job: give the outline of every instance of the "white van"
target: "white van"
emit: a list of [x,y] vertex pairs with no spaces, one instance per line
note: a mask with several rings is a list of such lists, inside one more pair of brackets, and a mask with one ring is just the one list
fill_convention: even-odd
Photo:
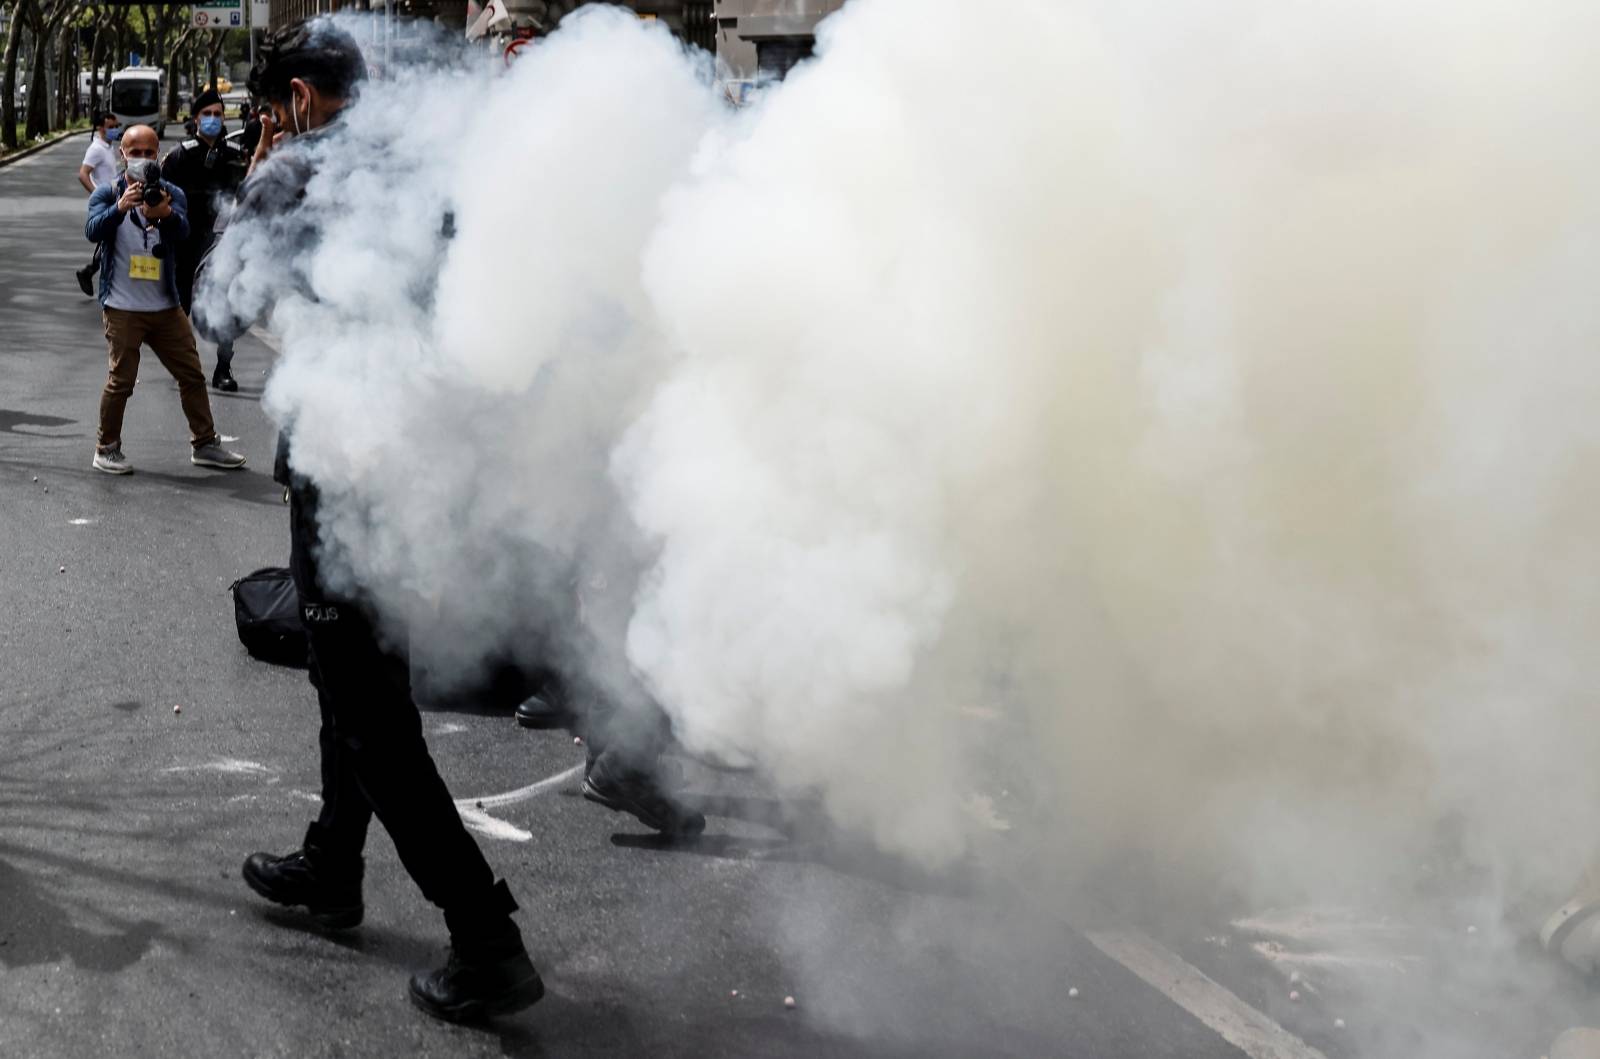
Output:
[[136,124],[150,125],[155,128],[159,136],[164,136],[165,119],[162,114],[164,79],[161,69],[150,67],[128,67],[112,75],[108,93],[109,109],[124,127]]

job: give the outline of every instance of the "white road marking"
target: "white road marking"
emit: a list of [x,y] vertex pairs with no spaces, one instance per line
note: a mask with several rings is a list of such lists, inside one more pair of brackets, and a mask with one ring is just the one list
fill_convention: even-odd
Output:
[[1303,952],[1287,949],[1275,942],[1259,941],[1251,944],[1250,949],[1285,975],[1308,970],[1315,970],[1328,973],[1341,972],[1352,974],[1384,973],[1407,974],[1408,964],[1419,965],[1422,957],[1402,954],[1390,955],[1350,952]]
[[1315,992],[1317,987],[1306,979],[1314,975],[1318,979],[1365,977],[1375,974],[1402,975],[1422,965],[1423,940],[1416,927],[1391,917],[1374,917],[1343,906],[1311,906],[1275,910],[1233,921],[1233,930],[1256,939],[1249,941],[1250,950],[1286,977],[1299,977],[1303,987]]
[[1172,1000],[1251,1059],[1326,1059],[1325,1054],[1301,1040],[1169,950],[1143,934],[1132,932],[1090,932],[1087,936],[1096,947]]
[[278,343],[277,337],[272,335],[259,325],[252,325],[248,332],[276,353],[281,354],[282,350]]
[[80,526],[89,525],[93,523],[94,520],[87,518],[76,518],[69,520],[69,525]]
[[446,722],[438,725],[432,730],[432,734],[437,735],[444,735],[457,734],[468,730],[466,725],[453,722]]
[[493,816],[486,811],[518,803],[560,786],[581,775],[584,770],[584,765],[577,765],[563,772],[510,792],[477,798],[458,798],[455,803],[464,823],[468,828],[488,837],[514,841],[529,841],[533,837],[531,833]]
[[511,841],[524,842],[532,840],[532,833],[471,806],[462,807],[458,802],[458,811],[464,824],[471,830],[490,838]]
[[1301,943],[1333,942],[1347,946],[1358,939],[1399,939],[1413,933],[1413,929],[1401,922],[1385,918],[1375,919],[1361,916],[1352,909],[1334,906],[1316,906],[1302,908],[1273,910],[1259,915],[1237,919],[1230,924],[1238,931],[1263,936],[1283,938]]
[[203,764],[174,766],[161,770],[165,773],[174,773],[200,771],[211,771],[230,774],[241,774],[267,776],[276,776],[276,770],[254,762],[238,759],[225,758]]

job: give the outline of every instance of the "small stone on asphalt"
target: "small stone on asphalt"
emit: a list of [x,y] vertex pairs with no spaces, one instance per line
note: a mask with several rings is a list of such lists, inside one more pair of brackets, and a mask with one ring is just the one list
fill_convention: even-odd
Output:
[[786,996],[784,999],[784,1006],[788,1009],[794,1009],[797,1005],[795,998],[792,996]]

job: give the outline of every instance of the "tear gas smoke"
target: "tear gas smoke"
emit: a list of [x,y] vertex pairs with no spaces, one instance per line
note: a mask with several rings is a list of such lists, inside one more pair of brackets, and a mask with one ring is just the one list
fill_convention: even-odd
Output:
[[505,74],[464,65],[376,81],[325,144],[307,199],[326,236],[293,258],[263,231],[229,233],[240,270],[223,294],[248,314],[269,304],[286,352],[267,391],[270,412],[294,428],[296,463],[324,488],[329,548],[435,667],[465,668],[494,653],[578,652],[614,696],[659,698],[687,746],[749,755],[786,790],[816,792],[838,824],[933,866],[971,849],[985,795],[1028,846],[1080,864],[1133,847],[1229,878],[1258,897],[1291,897],[1326,879],[1401,877],[1443,821],[1507,890],[1557,885],[1588,856],[1600,796],[1587,643],[1596,634],[1593,475],[1600,313],[1586,285],[1597,261],[1595,5],[1587,3],[1152,4],[1023,0],[977,27],[957,0],[857,0],[821,27],[818,54],[750,112],[725,109],[708,74],[663,32],[610,9],[580,11]]

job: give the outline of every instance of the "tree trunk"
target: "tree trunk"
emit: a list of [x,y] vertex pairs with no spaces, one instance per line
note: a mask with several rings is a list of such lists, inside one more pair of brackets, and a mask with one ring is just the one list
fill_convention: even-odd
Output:
[[73,60],[76,49],[76,28],[73,20],[69,20],[59,31],[59,45],[56,57],[56,72],[57,94],[55,112],[52,127],[56,129],[65,128],[69,115],[76,111],[76,79]]
[[30,140],[45,135],[49,130],[49,80],[47,76],[47,60],[51,36],[47,25],[41,25],[35,33],[31,52],[24,138]]
[[9,9],[10,13],[9,30],[4,55],[3,75],[0,75],[0,145],[12,150],[18,146],[16,131],[17,114],[15,104],[18,60],[23,30],[23,13],[28,7],[30,0],[13,0]]
[[219,31],[214,34],[208,49],[209,79],[209,87],[216,90],[219,76],[219,65],[226,38],[226,31]]
[[88,109],[91,116],[99,107],[100,73],[104,64],[102,53],[106,45],[107,27],[102,19],[97,17],[95,23],[89,54],[90,87]]
[[167,120],[176,120],[178,115],[178,71],[180,67],[179,48],[175,46],[170,52],[170,56],[165,64],[166,97],[165,108]]
[[[180,68],[187,69],[185,48],[191,41],[194,31],[192,27],[183,30],[166,50],[170,58],[167,71],[167,120],[177,121],[179,116],[178,101],[178,80],[177,73]],[[193,80],[191,75],[190,84],[192,94],[193,88]]]

